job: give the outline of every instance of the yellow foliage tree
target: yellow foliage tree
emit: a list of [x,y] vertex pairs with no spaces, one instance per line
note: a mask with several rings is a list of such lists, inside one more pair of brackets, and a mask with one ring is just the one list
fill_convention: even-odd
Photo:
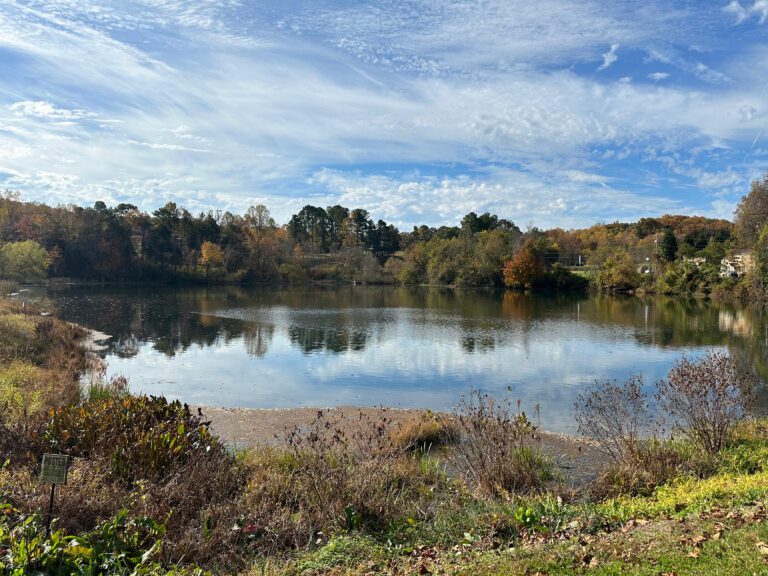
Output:
[[221,247],[218,245],[209,241],[205,241],[201,246],[201,253],[199,259],[199,265],[204,268],[208,272],[210,268],[217,268],[223,266],[224,262],[224,256]]

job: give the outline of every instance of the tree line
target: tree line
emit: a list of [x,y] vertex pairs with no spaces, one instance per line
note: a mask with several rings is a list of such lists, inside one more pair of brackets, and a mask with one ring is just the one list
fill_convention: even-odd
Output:
[[[737,214],[735,231],[732,222],[695,216],[664,215],[631,223],[603,223],[577,230],[528,228],[524,231],[511,220],[493,214],[469,212],[456,225],[416,226],[405,232],[360,208],[305,206],[282,226],[276,222],[265,205],[252,206],[242,215],[214,210],[195,214],[171,201],[149,214],[126,202],[111,207],[100,201],[88,208],[74,205],[55,206],[23,201],[18,193],[7,191],[0,196],[0,275],[25,281],[53,277],[101,281],[180,281],[257,283],[357,281],[375,283],[434,284],[473,287],[493,287],[583,289],[588,282],[603,290],[630,290],[642,288],[664,292],[715,285],[721,258],[746,242],[768,244],[768,232],[761,235],[752,220],[768,217],[768,193],[764,212],[752,217],[751,199]],[[695,273],[690,270],[693,258],[699,258]]]

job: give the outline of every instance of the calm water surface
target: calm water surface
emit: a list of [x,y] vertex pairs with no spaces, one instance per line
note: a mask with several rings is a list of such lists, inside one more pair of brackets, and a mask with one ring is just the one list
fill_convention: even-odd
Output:
[[530,415],[539,404],[541,424],[550,430],[573,431],[572,407],[580,391],[596,379],[624,379],[631,374],[642,374],[650,390],[682,353],[695,357],[709,347],[731,351],[744,367],[762,374],[766,360],[766,319],[758,312],[678,300],[601,297],[539,297],[516,293],[368,287],[294,289],[219,287],[191,289],[112,289],[70,288],[35,294],[62,317],[112,335],[104,354],[109,364],[108,375],[125,374],[134,391],[168,396],[193,404],[248,407],[371,405],[449,409],[473,387],[519,400]]

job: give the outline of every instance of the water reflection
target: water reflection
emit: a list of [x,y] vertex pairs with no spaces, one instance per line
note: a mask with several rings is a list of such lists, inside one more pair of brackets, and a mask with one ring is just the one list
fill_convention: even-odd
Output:
[[62,317],[113,335],[105,352],[112,373],[127,374],[135,390],[178,397],[190,402],[237,406],[271,406],[361,404],[389,404],[447,409],[472,387],[501,392],[509,389],[531,410],[535,402],[542,405],[542,422],[551,429],[570,430],[572,405],[582,387],[596,379],[618,378],[642,372],[649,387],[666,373],[682,352],[693,356],[710,347],[728,348],[745,370],[768,376],[768,329],[762,311],[661,298],[648,299],[605,297],[542,297],[506,292],[366,287],[295,289],[248,289],[235,286],[193,289],[64,289],[42,294]]

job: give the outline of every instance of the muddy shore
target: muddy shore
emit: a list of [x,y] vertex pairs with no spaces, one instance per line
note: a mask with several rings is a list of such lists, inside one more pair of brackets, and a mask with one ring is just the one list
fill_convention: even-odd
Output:
[[[360,413],[374,420],[386,415],[393,427],[409,419],[418,418],[423,411],[415,409],[377,408],[344,406],[332,408],[295,408],[273,409],[199,407],[206,420],[211,420],[210,430],[227,444],[239,448],[267,444],[276,444],[283,441],[286,430],[307,425],[317,418],[318,411],[322,411],[325,418],[346,429],[352,429],[359,421]],[[594,478],[605,465],[605,457],[590,440],[577,437],[537,430],[535,439],[553,460],[556,469],[567,484],[580,485]]]

